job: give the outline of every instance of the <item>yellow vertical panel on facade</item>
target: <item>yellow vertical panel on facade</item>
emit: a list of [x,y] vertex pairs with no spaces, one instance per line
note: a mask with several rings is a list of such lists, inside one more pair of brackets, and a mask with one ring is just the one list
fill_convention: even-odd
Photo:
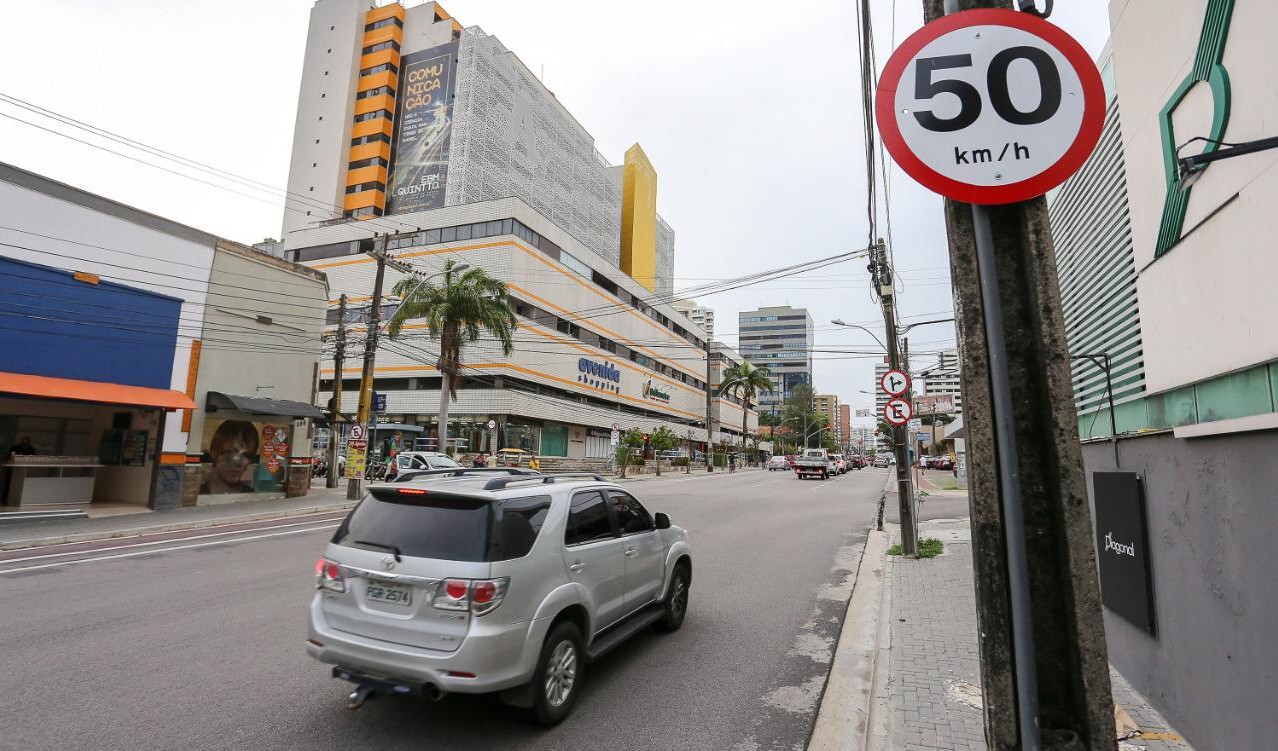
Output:
[[651,292],[655,290],[656,255],[655,251],[656,231],[656,206],[657,176],[654,168],[639,145],[635,144],[626,152],[624,161],[620,259],[622,270]]

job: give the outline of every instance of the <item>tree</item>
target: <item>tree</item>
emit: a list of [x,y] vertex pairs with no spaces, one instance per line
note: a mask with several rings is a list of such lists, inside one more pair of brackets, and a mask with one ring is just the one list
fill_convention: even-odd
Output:
[[430,282],[424,274],[416,273],[403,278],[394,286],[393,293],[402,301],[389,323],[388,334],[391,339],[398,338],[406,321],[424,318],[431,338],[440,342],[440,354],[437,365],[442,376],[438,436],[440,450],[447,446],[447,425],[450,402],[456,395],[465,345],[477,341],[484,331],[500,343],[503,354],[508,357],[513,353],[513,335],[518,323],[504,283],[476,266],[459,273],[452,271],[455,261],[445,262],[442,284],[436,285]]
[[620,467],[619,476],[624,478],[633,450],[637,448],[641,449],[644,442],[642,433],[637,429],[632,428],[623,433],[615,450],[615,457]]
[[649,435],[649,443],[653,449],[656,459],[656,472],[657,476],[661,476],[661,454],[666,451],[671,449],[678,444],[679,438],[667,426],[660,426]]
[[748,414],[757,398],[758,392],[775,390],[769,369],[765,367],[758,367],[746,360],[724,371],[719,388],[720,393],[735,393],[743,400],[743,432],[747,440],[749,439],[748,422]]

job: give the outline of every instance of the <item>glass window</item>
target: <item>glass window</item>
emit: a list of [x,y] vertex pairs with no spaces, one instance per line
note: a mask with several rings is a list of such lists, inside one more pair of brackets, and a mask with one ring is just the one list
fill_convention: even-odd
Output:
[[446,243],[449,242],[453,242],[457,240],[457,227],[447,227],[440,230],[440,242]]
[[560,262],[584,278],[589,279],[593,276],[591,268],[581,261],[570,254],[561,250],[559,254],[559,258]]
[[384,551],[393,546],[406,556],[461,561],[485,561],[488,545],[489,501],[434,493],[423,495],[401,495],[396,488],[372,490],[346,519],[334,535],[333,543],[356,548]]
[[491,221],[486,223],[485,236],[496,236],[503,233],[503,222],[499,220],[500,221]]
[[507,219],[502,221],[502,225],[501,234],[513,234],[514,230],[514,226],[515,222],[511,219]]
[[638,500],[626,493],[610,489],[609,493],[614,513],[617,519],[620,530],[623,535],[647,532],[655,529],[652,520],[646,509],[640,504]]
[[508,560],[525,556],[531,549],[536,540],[551,507],[551,500],[549,496],[536,496],[506,500],[496,503],[489,557],[491,561]]
[[458,241],[471,239],[472,236],[471,231],[471,225],[461,225],[455,228],[456,238]]
[[1249,416],[1274,411],[1270,390],[1268,371],[1264,366],[1239,373],[1220,377],[1195,386],[1199,422],[1207,422]]
[[441,240],[441,231],[438,229],[432,229],[424,231],[425,238],[424,242],[427,244],[438,244]]
[[568,522],[566,526],[565,544],[569,545],[582,544],[594,541],[605,540],[616,536],[608,507],[599,491],[592,490],[576,494],[572,498]]

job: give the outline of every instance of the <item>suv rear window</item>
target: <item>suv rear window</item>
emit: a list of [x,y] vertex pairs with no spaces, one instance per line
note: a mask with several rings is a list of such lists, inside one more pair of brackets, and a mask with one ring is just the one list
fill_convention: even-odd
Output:
[[513,559],[526,555],[536,540],[552,503],[548,495],[496,500],[438,493],[410,494],[384,490],[369,493],[339,527],[332,540],[335,544],[384,552],[396,547],[403,556],[473,562],[487,562]]

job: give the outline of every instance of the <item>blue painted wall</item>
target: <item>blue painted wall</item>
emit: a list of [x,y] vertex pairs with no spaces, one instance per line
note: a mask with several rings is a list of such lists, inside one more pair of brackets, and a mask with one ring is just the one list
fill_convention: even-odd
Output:
[[169,389],[182,301],[155,293],[104,281],[94,284],[75,280],[71,272],[0,257],[0,371]]

